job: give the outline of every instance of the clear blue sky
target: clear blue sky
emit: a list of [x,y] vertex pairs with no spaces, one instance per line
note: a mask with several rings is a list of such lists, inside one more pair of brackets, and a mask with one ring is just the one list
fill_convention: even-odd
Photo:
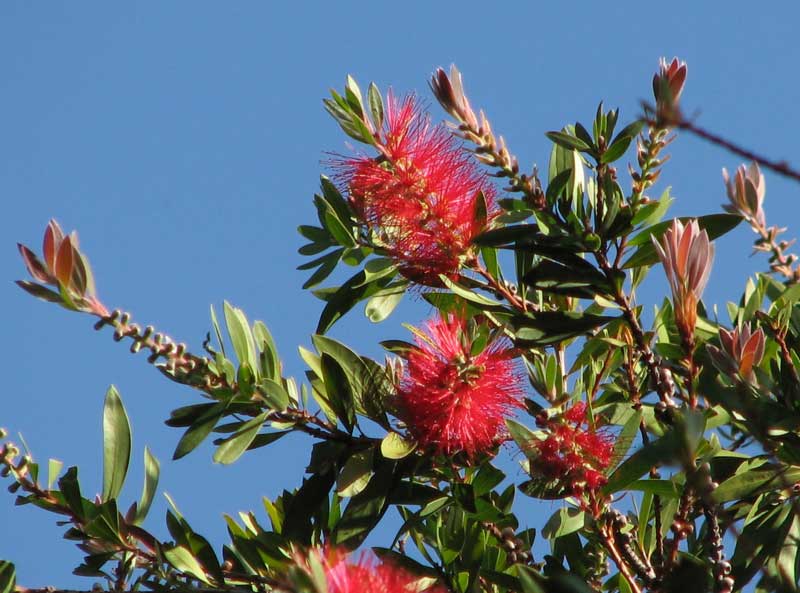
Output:
[[[192,524],[219,546],[226,540],[222,514],[260,508],[260,498],[299,483],[311,443],[298,435],[244,457],[233,467],[212,465],[208,445],[177,463],[168,462],[181,432],[162,424],[172,408],[198,401],[190,390],[174,386],[112,339],[91,330],[91,319],[36,301],[11,284],[24,273],[14,245],[18,240],[38,248],[46,220],[55,216],[67,230],[77,228],[95,269],[99,294],[110,307],[123,307],[198,350],[208,327],[208,306],[227,299],[272,328],[290,375],[303,373],[295,346],[308,343],[320,309],[318,301],[300,289],[297,225],[315,221],[312,199],[326,151],[347,152],[345,138],[320,105],[330,86],[341,88],[346,74],[403,92],[415,89],[429,99],[426,78],[437,65],[459,64],[474,105],[483,107],[525,167],[534,161],[546,168],[549,147],[543,133],[579,119],[589,121],[599,100],[621,108],[624,122],[636,116],[639,99],[650,96],[650,78],[660,56],[678,55],[689,62],[689,83],[682,100],[689,113],[700,111],[700,123],[774,156],[800,163],[795,137],[800,133],[797,27],[800,4],[785,1],[773,9],[751,3],[525,2],[490,5],[484,2],[304,3],[298,2],[42,3],[8,0],[0,5],[0,194],[6,215],[0,217],[0,303],[4,312],[2,426],[22,432],[40,462],[52,456],[81,467],[85,493],[101,490],[101,402],[108,384],[117,384],[133,422],[135,453],[124,499],[139,498],[143,447],[148,444],[162,463],[162,488],[171,494]],[[0,557],[16,561],[21,585],[89,586],[69,572],[82,558],[48,514],[29,507],[14,509],[12,496],[0,491]],[[720,168],[736,168],[738,158],[684,136],[671,147],[673,158],[662,176],[678,198],[673,212],[681,215],[717,212],[724,196]],[[711,303],[737,299],[746,274],[765,268],[762,257],[749,258],[752,232],[742,227],[720,243],[707,297]],[[407,337],[399,321],[420,322],[428,310],[420,301],[405,303],[384,325],[372,326],[358,312],[331,332],[364,353],[379,355],[378,340]],[[798,187],[768,173],[767,219],[798,232]],[[147,526],[163,536],[164,498],[158,498]],[[645,298],[656,300],[666,283],[655,273]]]

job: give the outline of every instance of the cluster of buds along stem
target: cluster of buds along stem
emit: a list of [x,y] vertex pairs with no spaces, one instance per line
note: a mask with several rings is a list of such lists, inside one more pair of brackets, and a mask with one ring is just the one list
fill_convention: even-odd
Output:
[[483,526],[499,541],[501,546],[507,554],[508,559],[511,564],[521,563],[526,564],[530,563],[532,559],[530,548],[521,538],[517,537],[513,528],[509,527],[499,528],[495,523],[489,522],[484,522]]
[[714,246],[710,241],[705,230],[701,230],[697,220],[691,220],[685,225],[675,218],[672,225],[664,234],[660,242],[653,238],[653,243],[667,275],[672,293],[675,320],[685,346],[690,349],[694,346],[694,331],[697,320],[697,307],[710,275],[714,254]]
[[754,368],[758,366],[764,356],[765,340],[765,335],[761,327],[752,332],[749,322],[728,331],[721,327],[719,332],[720,348],[709,343],[706,347],[714,365],[723,373],[730,376],[735,376],[748,383],[755,384]]
[[538,209],[544,207],[545,196],[535,171],[530,175],[520,174],[518,160],[508,151],[503,137],[496,137],[484,112],[475,113],[464,91],[461,74],[455,65],[451,65],[449,77],[443,68],[438,68],[431,78],[430,86],[442,108],[458,122],[457,135],[476,145],[474,151],[478,159],[489,166],[498,168],[497,176],[508,178],[509,183],[507,191],[523,192],[533,207]]
[[645,198],[644,193],[648,188],[655,184],[660,174],[660,167],[668,160],[669,156],[661,156],[661,152],[675,137],[670,135],[672,121],[679,117],[678,100],[684,89],[687,73],[686,63],[675,58],[668,65],[665,58],[661,58],[658,69],[653,78],[653,88],[656,105],[654,115],[651,107],[645,106],[646,115],[653,115],[647,136],[641,135],[637,140],[637,159],[639,167],[639,172],[628,166],[633,182],[633,194],[632,201],[635,203]]
[[[104,305],[96,298],[93,276],[87,258],[79,249],[78,237],[76,231],[66,236],[55,220],[51,220],[45,231],[43,241],[43,260],[26,246],[18,243],[18,248],[29,273],[38,282],[24,281],[16,281],[19,286],[37,298],[60,304],[69,309],[85,312],[104,317],[108,312]],[[50,290],[45,286],[54,286],[58,291]]]

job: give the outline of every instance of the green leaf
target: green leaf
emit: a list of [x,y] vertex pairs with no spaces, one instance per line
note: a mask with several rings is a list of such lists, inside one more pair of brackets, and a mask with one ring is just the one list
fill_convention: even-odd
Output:
[[[638,248],[623,265],[622,269],[628,269],[643,266],[653,265],[659,261],[652,239],[659,240],[671,225],[672,221],[668,220],[644,229],[629,241],[629,246]],[[743,220],[741,216],[725,213],[697,217],[696,219],[700,228],[706,230],[710,240],[714,240],[733,229]],[[680,217],[679,220],[684,224],[694,218],[691,217]]]
[[677,430],[672,430],[662,437],[645,445],[620,464],[610,476],[608,481],[602,490],[605,495],[612,494],[625,488],[649,471],[651,467],[665,462],[677,456],[681,447],[681,438]]
[[320,186],[323,194],[322,198],[324,202],[336,215],[340,222],[344,224],[349,223],[352,217],[350,207],[333,182],[326,175],[320,175]]
[[370,448],[355,453],[349,457],[337,478],[337,494],[344,498],[352,497],[358,494],[366,488],[372,476],[373,456],[374,448]]
[[516,342],[526,346],[539,346],[557,343],[579,336],[588,332],[617,318],[614,317],[597,315],[572,311],[543,311],[513,317],[512,322],[515,329]]
[[572,266],[565,265],[548,259],[542,260],[527,272],[523,278],[524,282],[535,289],[556,294],[592,299],[598,294],[608,294],[612,292],[613,288],[605,276],[590,264],[581,258],[575,257],[582,263],[573,262]]
[[219,419],[220,419],[225,409],[224,404],[214,404],[197,418],[182,436],[177,445],[173,456],[173,460],[180,459],[192,451],[209,435]]
[[630,490],[639,491],[664,498],[676,499],[681,495],[675,483],[669,480],[657,479],[649,479],[647,480],[637,480],[628,485],[626,489]]
[[247,363],[253,371],[259,368],[256,353],[253,336],[250,330],[249,324],[243,311],[231,305],[226,301],[224,303],[224,313],[227,327],[235,352],[240,364]]
[[662,194],[658,201],[654,201],[640,206],[637,210],[631,221],[631,225],[635,227],[641,224],[650,225],[660,222],[663,217],[674,200],[670,195],[671,187],[667,187]]
[[442,274],[439,275],[440,279],[446,287],[453,291],[454,293],[468,301],[480,305],[494,307],[500,304],[499,302],[488,298],[484,296],[471,291],[461,286]]
[[131,448],[131,432],[128,417],[120,397],[115,387],[111,386],[106,393],[104,405],[103,426],[104,455],[102,500],[106,501],[117,498],[124,484],[130,460]]
[[507,226],[489,230],[482,233],[473,239],[473,244],[484,247],[497,247],[506,246],[522,240],[528,240],[532,243],[539,235],[539,227],[535,224],[521,224],[519,225]]
[[261,321],[256,321],[253,325],[253,335],[257,349],[260,350],[261,367],[261,376],[279,381],[281,377],[281,365],[276,345],[272,336],[265,324]]
[[65,473],[58,481],[58,487],[63,496],[66,503],[76,516],[80,518],[84,517],[83,499],[81,495],[80,487],[78,479],[78,468],[73,466],[68,469]]
[[385,286],[389,278],[382,278],[373,282],[365,283],[366,275],[362,269],[334,291],[327,300],[327,303],[320,316],[316,331],[317,334],[325,334],[334,323],[355,306],[358,302],[375,294]]
[[[314,287],[326,279],[334,270],[344,250],[342,248],[328,253],[321,257],[313,261],[308,263],[308,268],[319,266],[317,268],[301,287],[305,290]],[[298,268],[299,269],[304,268],[305,265]]]
[[141,497],[138,504],[134,524],[140,525],[146,517],[152,504],[158,485],[160,473],[160,465],[157,459],[151,452],[149,448],[145,446],[144,453],[144,468],[145,472],[143,489]]
[[224,439],[215,452],[212,459],[217,463],[230,464],[237,460],[248,448],[268,417],[268,413],[265,412],[243,424],[239,430],[228,438]]
[[264,378],[259,385],[259,392],[271,409],[279,411],[283,411],[287,409],[291,399],[289,394],[281,383],[272,379]]
[[387,508],[387,496],[392,487],[394,470],[394,462],[387,462],[376,468],[375,474],[365,489],[357,495],[350,499],[335,530],[332,538],[335,543],[353,549],[360,545],[384,514]]
[[524,454],[532,450],[532,444],[537,442],[539,440],[529,428],[511,419],[506,418],[505,422],[511,436],[517,445]]
[[609,164],[621,158],[627,150],[631,143],[632,139],[631,137],[620,137],[613,142],[601,156],[600,161],[603,164]]
[[48,490],[52,489],[63,467],[63,463],[59,460],[53,459],[49,459],[48,464],[48,479],[47,486]]
[[542,529],[542,535],[548,539],[554,539],[583,529],[585,524],[585,513],[581,509],[573,507],[563,507],[552,515]]
[[19,280],[21,281],[14,281],[18,286],[33,296],[42,300],[59,304],[63,304],[63,300],[62,295],[43,286],[30,281]]
[[384,289],[379,291],[372,296],[367,303],[365,310],[365,315],[371,322],[376,323],[383,321],[390,315],[400,302],[405,294],[408,282],[391,285]]
[[711,494],[711,498],[716,502],[721,503],[745,498],[756,494],[766,489],[776,489],[786,484],[792,484],[800,480],[800,468],[782,468],[773,466],[766,468],[762,465],[759,469],[746,469],[747,465],[743,465],[738,472],[734,475],[721,483]]
[[641,422],[642,414],[640,409],[634,412],[624,425],[619,434],[615,442],[613,453],[613,459],[623,459],[628,452],[633,443],[635,437],[638,431]]
[[384,108],[381,94],[374,82],[371,82],[368,88],[368,101],[372,120],[377,131],[382,128],[384,116]]
[[396,432],[389,432],[382,440],[380,449],[383,456],[388,459],[398,460],[407,456],[413,452],[418,444],[415,441],[404,438]]
[[352,431],[356,421],[353,400],[353,389],[344,368],[337,359],[327,353],[322,353],[320,360],[323,380],[328,403],[335,412],[338,419],[348,431]]
[[546,132],[546,135],[551,141],[560,146],[567,149],[572,150],[572,149],[585,152],[590,151],[590,146],[578,138],[567,133],[555,131]]
[[11,562],[0,560],[0,593],[14,593],[16,586],[16,576],[15,567]]
[[182,546],[178,546],[169,549],[165,549],[163,553],[165,560],[176,569],[186,574],[194,577],[206,584],[210,584],[202,565],[195,557],[190,550]]

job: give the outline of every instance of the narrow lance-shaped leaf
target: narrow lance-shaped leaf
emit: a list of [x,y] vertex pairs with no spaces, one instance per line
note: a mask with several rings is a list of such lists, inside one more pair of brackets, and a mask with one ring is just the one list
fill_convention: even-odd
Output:
[[142,494],[138,504],[134,523],[139,524],[146,518],[153,501],[158,485],[160,473],[160,465],[157,458],[153,455],[148,447],[144,448],[144,466],[145,474]]
[[120,397],[115,387],[111,386],[106,393],[103,418],[104,462],[102,499],[105,501],[117,498],[123,486],[129,465],[131,450],[131,432],[128,417]]

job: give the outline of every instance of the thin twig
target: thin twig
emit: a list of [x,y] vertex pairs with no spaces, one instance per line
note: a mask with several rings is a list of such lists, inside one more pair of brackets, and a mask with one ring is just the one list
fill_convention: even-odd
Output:
[[[749,160],[757,162],[761,166],[765,167],[779,174],[794,180],[800,182],[800,171],[792,167],[785,161],[777,161],[754,152],[703,128],[686,119],[679,113],[673,113],[666,122],[653,117],[646,117],[644,121],[653,126],[662,126],[666,125],[687,131],[702,139]],[[645,106],[646,113],[653,113],[652,107]]]

